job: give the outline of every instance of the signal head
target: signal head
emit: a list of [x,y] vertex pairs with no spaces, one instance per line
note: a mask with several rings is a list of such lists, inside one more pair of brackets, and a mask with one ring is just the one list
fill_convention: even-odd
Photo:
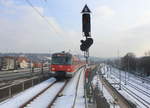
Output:
[[87,51],[89,48],[93,43],[93,39],[92,38],[88,38],[84,41],[85,40],[81,40],[82,45],[81,43],[80,48],[80,50],[83,51]]
[[79,41],[82,43],[84,43],[84,40]]

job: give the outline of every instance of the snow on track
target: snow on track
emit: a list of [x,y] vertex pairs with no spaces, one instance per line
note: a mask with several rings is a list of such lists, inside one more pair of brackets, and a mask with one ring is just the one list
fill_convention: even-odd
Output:
[[[146,87],[141,85],[142,82],[137,79],[136,76],[132,76],[128,81],[127,79],[127,85],[123,85],[126,83],[124,83],[124,79],[121,81],[122,85],[122,90],[119,90],[120,93],[125,97],[130,100],[137,105],[137,108],[150,108],[149,105],[150,107],[149,99],[150,101],[150,97],[147,95],[149,94],[145,95],[146,92],[149,93],[149,91]],[[112,73],[111,76],[112,74],[111,79],[109,76],[107,79],[110,83],[114,83],[119,82],[119,76],[117,72],[118,72],[118,70],[114,68],[111,70],[114,71],[110,73]],[[123,73],[121,77],[124,78],[124,74]],[[146,91],[145,92],[145,93],[142,92]],[[121,72],[123,72],[122,70]]]
[[55,78],[51,78],[39,84],[24,91],[15,96],[11,97],[13,98],[8,99],[5,101],[0,103],[0,108],[18,108],[19,107],[30,99],[41,91],[43,90],[57,80]]
[[[127,81],[127,86],[129,86],[135,89],[135,90],[137,90],[143,93],[143,94],[147,96],[150,97],[150,90],[145,88],[144,86],[145,83],[142,84],[142,83],[139,83],[139,80],[137,84],[137,81],[135,81],[135,79],[132,78],[130,78],[130,80],[128,79],[126,80]],[[116,77],[117,79],[119,79],[119,74],[117,73],[116,75],[115,73],[112,73],[113,77]],[[125,83],[125,80],[122,81],[122,83]],[[141,84],[143,85],[142,87]],[[123,77],[124,78],[124,76]],[[140,85],[139,84],[140,84]]]
[[[142,82],[145,80],[141,80],[139,77],[135,76],[133,76],[135,75],[128,72],[126,72],[126,77],[128,82],[130,82],[134,83],[134,86],[135,84],[138,88],[148,91],[150,94],[150,84],[145,81],[145,83]],[[120,76],[119,75],[118,69],[114,68],[112,68],[112,70],[116,76]],[[125,81],[125,71],[121,71],[121,76]]]
[[[83,68],[81,68],[71,80],[70,80],[65,88],[62,93],[63,95],[64,96],[60,97],[57,99],[52,107],[53,108],[72,108],[73,103],[75,98],[76,88],[76,84],[77,84],[80,73],[80,72],[83,73]],[[81,106],[81,103],[80,104]]]
[[43,93],[35,99],[33,100],[35,101],[33,101],[24,108],[47,108],[48,106],[57,94],[64,85],[65,84],[65,80],[64,82],[58,82],[56,83]]
[[74,108],[84,108],[85,106],[85,98],[83,98],[84,96],[84,72],[81,72],[81,74],[78,87],[77,95],[75,104]]
[[[102,83],[98,75],[96,76],[95,76],[93,80],[93,84],[96,85],[96,83],[98,83],[98,86],[99,90],[103,92],[103,95],[106,99],[110,106],[110,108],[114,108],[114,103],[115,101],[113,97],[112,98],[112,94],[110,94],[108,90],[106,88]],[[119,108],[121,107],[117,104],[115,104],[115,108]],[[97,81],[98,81],[99,82],[97,82]]]

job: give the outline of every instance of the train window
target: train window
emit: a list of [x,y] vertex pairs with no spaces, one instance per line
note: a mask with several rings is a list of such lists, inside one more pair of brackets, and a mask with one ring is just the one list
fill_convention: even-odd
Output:
[[68,65],[72,63],[71,57],[61,56],[54,56],[56,57],[52,57],[52,64],[56,64],[63,65],[63,64]]
[[67,57],[64,59],[66,59],[65,63],[66,61],[66,64],[71,64],[72,62],[71,57]]

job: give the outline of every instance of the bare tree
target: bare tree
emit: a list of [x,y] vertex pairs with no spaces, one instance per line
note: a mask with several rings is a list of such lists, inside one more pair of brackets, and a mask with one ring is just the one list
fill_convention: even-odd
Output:
[[136,57],[134,53],[130,52],[126,54],[121,60],[122,69],[125,70],[129,70],[127,71],[132,70],[136,70],[136,64],[137,60],[136,62]]
[[150,56],[150,49],[148,52],[148,56]]
[[144,54],[146,57],[148,55],[146,51]]

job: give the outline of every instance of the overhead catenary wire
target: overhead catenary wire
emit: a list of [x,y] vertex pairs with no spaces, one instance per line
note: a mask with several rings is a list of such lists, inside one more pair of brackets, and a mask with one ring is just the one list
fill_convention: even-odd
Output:
[[47,3],[47,1],[45,0],[39,0],[43,7],[45,7]]
[[59,36],[60,35],[58,31],[56,29],[47,18],[43,15],[42,15],[40,11],[34,7],[34,6],[29,0],[25,0],[31,8],[33,8],[34,11],[42,18],[43,18],[43,19],[49,26],[50,31],[52,27],[52,29],[53,29],[55,33]]

